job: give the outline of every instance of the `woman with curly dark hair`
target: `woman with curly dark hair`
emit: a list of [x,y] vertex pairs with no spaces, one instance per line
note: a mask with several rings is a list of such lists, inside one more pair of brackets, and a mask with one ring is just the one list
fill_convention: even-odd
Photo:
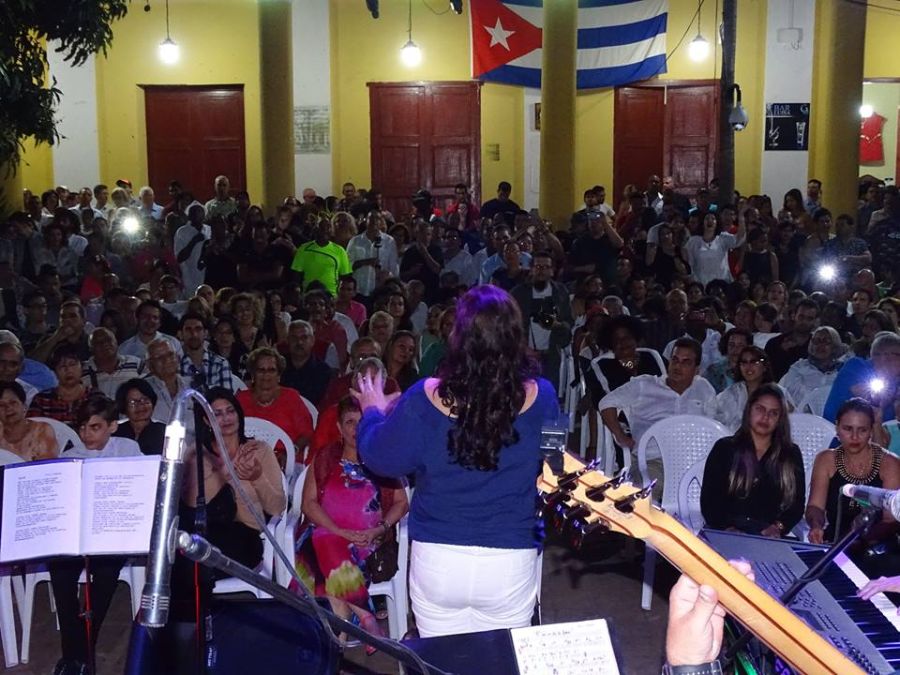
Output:
[[422,637],[526,626],[530,622],[536,597],[537,525],[534,513],[535,480],[541,467],[540,440],[542,426],[559,416],[555,387],[537,376],[539,366],[528,357],[520,309],[510,295],[498,287],[483,284],[468,291],[459,302],[447,354],[436,377],[418,381],[389,409],[379,376],[361,375],[356,392],[364,412],[358,430],[358,449],[364,463],[376,474],[392,478],[416,473],[416,486],[410,518],[411,553],[410,595],[419,633]]

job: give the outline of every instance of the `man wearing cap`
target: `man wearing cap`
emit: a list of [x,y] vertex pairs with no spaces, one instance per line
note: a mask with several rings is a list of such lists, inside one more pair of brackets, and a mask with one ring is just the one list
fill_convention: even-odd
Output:
[[237,204],[235,199],[230,196],[230,182],[227,176],[220,175],[215,178],[214,186],[215,196],[205,203],[205,209],[207,221],[216,216],[222,216],[226,218],[237,211]]
[[130,180],[123,178],[121,178],[116,181],[116,186],[124,190],[127,198],[127,205],[136,207],[139,206],[139,201],[134,198],[132,184]]

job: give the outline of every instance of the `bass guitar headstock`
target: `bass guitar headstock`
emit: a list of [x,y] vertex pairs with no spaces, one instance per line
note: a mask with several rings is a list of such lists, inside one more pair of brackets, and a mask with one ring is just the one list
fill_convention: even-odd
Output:
[[627,472],[623,471],[611,478],[597,468],[597,462],[586,463],[568,453],[563,453],[563,471],[559,476],[554,473],[546,462],[543,467],[543,471],[537,482],[540,502],[548,524],[556,529],[567,533],[575,546],[579,546],[587,536],[595,532],[618,532],[634,538],[645,539],[650,535],[652,529],[647,521],[653,517],[650,496],[655,481],[644,488],[635,487],[629,482]]

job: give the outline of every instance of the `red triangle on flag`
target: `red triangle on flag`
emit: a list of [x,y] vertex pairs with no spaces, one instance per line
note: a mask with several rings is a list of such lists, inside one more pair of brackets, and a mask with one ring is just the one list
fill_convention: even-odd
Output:
[[473,76],[477,77],[533,51],[540,48],[542,43],[542,30],[530,23],[498,0],[470,0],[471,27],[473,48]]

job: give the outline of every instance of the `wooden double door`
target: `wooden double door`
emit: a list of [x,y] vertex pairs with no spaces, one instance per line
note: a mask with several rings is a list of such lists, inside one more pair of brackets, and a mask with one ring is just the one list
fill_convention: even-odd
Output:
[[466,183],[476,201],[480,201],[480,84],[476,82],[418,82],[414,83],[369,83],[372,187],[381,189],[386,208],[399,218],[412,210],[411,196],[421,188],[430,190],[439,209],[452,199],[456,183]]
[[245,135],[243,86],[144,86],[149,184],[154,189],[157,203],[164,204],[168,202],[168,183],[176,179],[201,202],[214,196],[214,180],[217,175],[228,175],[232,193],[246,189]]
[[617,205],[626,186],[632,183],[643,191],[651,174],[673,176],[677,192],[692,194],[699,188],[707,186],[717,172],[719,89],[718,80],[704,81],[682,81],[650,84],[617,88],[615,92],[614,133],[614,198],[608,201]]

